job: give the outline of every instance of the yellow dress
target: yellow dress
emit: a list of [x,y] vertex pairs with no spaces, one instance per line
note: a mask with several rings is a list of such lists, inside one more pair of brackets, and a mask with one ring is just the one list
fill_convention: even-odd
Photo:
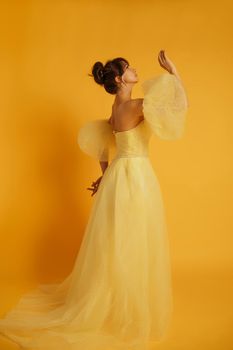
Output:
[[68,277],[60,283],[48,284],[39,284],[37,288],[22,296],[17,305],[0,320],[0,334],[15,342],[25,349],[56,350],[146,350],[150,341],[161,341],[165,336],[170,324],[173,307],[169,246],[163,202],[159,183],[148,156],[148,143],[153,134],[165,140],[174,140],[181,137],[184,130],[187,108],[187,100],[185,91],[179,80],[174,75],[165,73],[141,83],[144,93],[143,107],[144,119],[133,129],[114,133],[107,119],[99,119],[85,123],[80,130],[78,136],[78,144],[83,151],[99,160],[108,160],[112,150],[114,156],[104,174],[98,190],[93,198],[93,203],[79,252],[73,268]]

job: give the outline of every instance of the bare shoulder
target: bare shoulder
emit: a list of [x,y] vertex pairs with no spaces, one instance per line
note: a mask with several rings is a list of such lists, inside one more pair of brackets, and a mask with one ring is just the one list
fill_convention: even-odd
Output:
[[129,112],[136,111],[139,107],[139,110],[142,106],[143,102],[143,98],[135,98],[137,99],[132,99],[122,103],[121,104],[118,108],[118,111],[121,112]]
[[138,117],[143,116],[143,98],[135,98],[137,99],[132,99],[129,101],[127,101],[128,105],[127,108],[130,113],[137,118]]
[[116,116],[111,115],[108,119],[108,123],[114,126],[116,130],[121,130],[128,129],[137,125],[140,120],[144,119],[143,112],[142,108],[143,98],[138,98],[136,99],[132,99],[123,103],[119,106],[118,107],[117,116],[115,115]]

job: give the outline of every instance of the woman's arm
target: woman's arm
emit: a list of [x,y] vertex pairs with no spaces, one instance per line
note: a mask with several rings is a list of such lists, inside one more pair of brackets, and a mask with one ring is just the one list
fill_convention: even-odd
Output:
[[[180,76],[173,62],[169,59],[168,60],[167,54],[165,57],[165,51],[161,49],[158,56],[158,60],[161,67],[169,72],[169,73],[174,75],[178,79],[184,90],[186,93],[186,90],[184,86]],[[139,118],[144,115],[143,114],[143,98],[135,98],[137,99],[132,99],[130,102],[130,107],[132,112],[132,116],[133,114],[135,118]],[[187,107],[189,107],[189,101],[188,103],[187,93],[185,94]]]
[[[165,55],[165,51],[164,50],[160,50],[158,57],[158,59],[160,66],[169,72],[169,73],[174,75],[178,79],[182,86],[185,92],[185,88],[181,78],[177,70],[177,69],[172,61]],[[189,102],[186,94],[187,107],[189,107]]]
[[108,161],[101,161],[99,162],[102,170],[102,173],[103,175],[108,166]]

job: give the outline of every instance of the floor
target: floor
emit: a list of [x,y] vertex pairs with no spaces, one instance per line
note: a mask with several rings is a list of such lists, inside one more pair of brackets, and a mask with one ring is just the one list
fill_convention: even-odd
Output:
[[[199,350],[203,349],[208,350],[233,350],[233,271],[220,271],[194,270],[181,271],[174,268],[173,277],[174,309],[172,323],[166,338],[162,343],[151,343],[150,350]],[[0,305],[1,309],[6,309],[6,304],[11,305],[12,301],[17,299],[17,294],[21,292],[20,288],[13,287],[9,283],[6,287],[1,289]],[[20,348],[8,340],[4,340],[0,335],[0,350],[15,350]]]

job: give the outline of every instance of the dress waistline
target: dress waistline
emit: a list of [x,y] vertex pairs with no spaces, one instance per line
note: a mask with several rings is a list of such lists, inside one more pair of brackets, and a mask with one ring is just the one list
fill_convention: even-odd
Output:
[[148,158],[149,156],[148,154],[144,154],[143,156],[143,154],[139,155],[133,155],[127,154],[129,155],[117,155],[112,159],[127,158],[133,158],[144,157]]

